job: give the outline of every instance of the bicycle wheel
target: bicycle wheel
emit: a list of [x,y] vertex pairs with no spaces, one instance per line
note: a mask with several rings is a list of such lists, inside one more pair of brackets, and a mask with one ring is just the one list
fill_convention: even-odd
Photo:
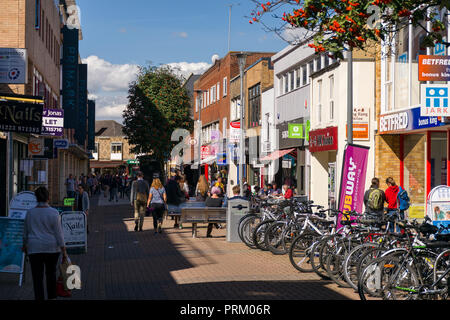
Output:
[[344,277],[349,286],[356,290],[357,290],[358,274],[358,268],[359,262],[364,253],[368,252],[367,251],[376,247],[376,244],[370,243],[364,243],[358,246],[357,246],[352,250],[350,252],[347,256],[344,262],[343,269]]
[[330,280],[330,279],[325,269],[325,267],[322,262],[324,259],[321,258],[322,253],[327,245],[327,241],[333,237],[334,236],[326,236],[316,241],[311,250],[310,255],[310,261],[313,271],[323,279],[326,280]]
[[329,276],[334,282],[340,286],[345,288],[349,288],[350,286],[346,281],[344,275],[344,263],[347,256],[350,252],[352,248],[359,244],[359,242],[346,239],[341,239],[337,241],[335,247],[329,253],[326,260],[326,270]]
[[275,255],[282,255],[287,253],[284,239],[287,228],[286,222],[279,221],[272,224],[267,229],[265,233],[265,237],[264,239],[265,243],[265,247]]
[[306,231],[297,236],[293,242],[290,248],[289,252],[289,256],[291,264],[298,270],[302,272],[314,272],[310,262],[310,252],[314,243],[319,236],[321,236],[316,233]]
[[436,289],[441,291],[437,296],[438,299],[444,300],[448,300],[449,295],[450,277],[449,268],[450,270],[450,250],[446,250],[441,252],[436,260],[435,265],[433,277],[433,282],[437,283],[433,289]]
[[264,251],[268,251],[268,250],[265,245],[264,238],[265,240],[265,233],[270,225],[275,222],[275,220],[269,219],[270,220],[265,220],[261,222],[256,226],[252,236],[253,243],[256,247],[257,248]]
[[247,214],[241,218],[238,225],[238,232],[239,238],[240,238],[242,242],[244,242],[243,235],[243,231],[242,229],[244,225],[247,220],[252,218],[258,215],[254,214]]
[[258,216],[252,216],[243,221],[241,229],[242,239],[242,240],[248,247],[252,249],[256,249],[257,248],[253,242],[253,233],[257,225],[261,222],[261,218]]

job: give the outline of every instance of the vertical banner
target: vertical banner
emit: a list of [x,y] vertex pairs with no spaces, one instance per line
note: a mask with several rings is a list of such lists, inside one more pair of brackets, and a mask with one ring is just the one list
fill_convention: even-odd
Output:
[[[350,144],[347,146],[345,151],[342,171],[339,204],[339,210],[343,212],[353,211],[354,210],[361,214],[363,207],[367,167],[368,159],[369,147]],[[338,220],[338,227],[342,226],[340,222],[344,218],[340,213]]]
[[88,102],[87,79],[87,64],[78,64],[79,80],[79,85],[78,92],[79,96],[78,101],[78,108],[77,112],[78,116],[78,124],[76,130],[76,137],[79,145],[84,146],[86,141],[87,132]]
[[64,128],[71,129],[76,129],[78,116],[77,112],[78,104],[78,94],[79,78],[78,69],[79,47],[79,29],[70,29],[64,26],[62,30],[64,41],[63,46],[62,69],[62,94],[63,98],[62,102],[64,111]]
[[96,104],[94,100],[88,100],[88,142],[87,149],[90,150],[94,150],[95,148],[95,127],[96,109]]

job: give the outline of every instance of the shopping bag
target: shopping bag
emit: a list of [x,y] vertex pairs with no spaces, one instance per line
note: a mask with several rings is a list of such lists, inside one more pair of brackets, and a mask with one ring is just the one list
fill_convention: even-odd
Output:
[[67,298],[72,296],[71,290],[65,288],[63,277],[59,276],[57,280],[56,288],[56,292],[58,297],[63,297]]
[[65,262],[62,261],[62,257],[59,266],[60,276],[62,279],[63,285],[65,290],[69,290],[67,287],[67,282],[69,275],[67,272],[67,268],[72,264],[70,259],[68,256]]

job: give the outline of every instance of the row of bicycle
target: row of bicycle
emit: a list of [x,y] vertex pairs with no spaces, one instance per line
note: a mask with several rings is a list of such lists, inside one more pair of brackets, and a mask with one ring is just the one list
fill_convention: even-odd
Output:
[[274,199],[262,200],[253,199],[253,208],[250,213],[241,218],[239,225],[239,236],[248,247],[272,252],[277,255],[288,255],[291,265],[300,272],[314,272],[324,279],[333,281],[340,286],[356,289],[362,300],[371,299],[448,299],[450,280],[450,236],[442,226],[439,230],[427,217],[423,223],[402,221],[397,213],[388,217],[384,215],[362,215],[353,211],[347,213],[314,205],[312,201],[294,200],[278,200]]

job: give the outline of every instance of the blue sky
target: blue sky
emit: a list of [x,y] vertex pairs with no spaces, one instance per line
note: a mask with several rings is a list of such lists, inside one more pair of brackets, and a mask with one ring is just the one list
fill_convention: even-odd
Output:
[[216,54],[222,57],[228,52],[229,5],[232,3],[231,50],[256,51],[267,51],[278,52],[288,44],[273,33],[266,32],[260,25],[250,24],[248,16],[255,6],[251,0],[177,0],[167,1],[145,0],[76,0],[80,10],[83,39],[80,43],[80,54],[83,61],[89,65],[89,90],[92,98],[97,101],[97,120],[112,119],[121,122],[121,114],[127,103],[127,91],[129,82],[134,79],[139,65],[144,65],[150,62],[154,65],[169,64],[180,69],[183,75],[194,73],[200,74],[210,66],[212,56]]
[[210,61],[213,54],[217,54],[222,57],[226,54],[228,43],[228,4],[235,4],[232,11],[231,50],[274,51],[280,50],[287,44],[272,33],[266,33],[259,25],[250,25],[246,17],[255,6],[250,0],[193,0],[189,1],[181,0],[164,1],[146,0],[77,0],[81,10],[81,22],[83,30],[84,38],[80,45],[82,58],[95,55],[115,64],[133,63],[138,64],[144,64],[148,61],[152,61],[155,65],[183,61],[195,62]]

